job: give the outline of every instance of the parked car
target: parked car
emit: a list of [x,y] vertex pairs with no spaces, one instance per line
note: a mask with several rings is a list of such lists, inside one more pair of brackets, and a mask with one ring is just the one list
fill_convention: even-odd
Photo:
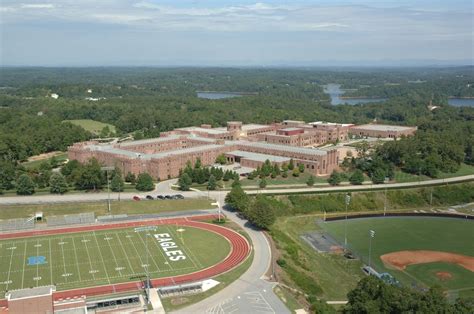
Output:
[[156,199],[159,200],[157,199],[161,200],[164,200],[166,198],[162,195],[157,195]]
[[146,198],[148,200],[154,200],[153,196],[149,195],[147,195]]
[[135,197],[134,195],[132,199],[136,201],[140,201],[142,199],[140,197],[135,195]]
[[178,194],[176,195],[178,199],[184,199],[185,198],[182,194]]
[[165,195],[164,198],[170,200],[168,199],[172,199],[172,196],[170,195]]

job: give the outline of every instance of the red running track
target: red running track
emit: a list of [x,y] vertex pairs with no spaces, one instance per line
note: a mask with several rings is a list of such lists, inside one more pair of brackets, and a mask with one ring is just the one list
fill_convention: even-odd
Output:
[[[232,230],[220,226],[199,221],[217,218],[217,215],[203,215],[184,218],[161,219],[144,221],[107,224],[92,226],[83,226],[71,228],[52,229],[37,231],[22,232],[7,234],[1,234],[0,239],[5,239],[37,236],[100,230],[154,225],[175,224],[199,228],[214,232],[226,238],[231,244],[231,251],[227,257],[221,262],[208,268],[192,273],[188,274],[162,278],[152,280],[153,287],[174,285],[202,280],[210,278],[228,271],[242,263],[248,256],[251,250],[249,243],[243,236]],[[142,284],[139,280],[135,282],[131,282],[70,290],[54,292],[53,299],[56,300],[76,297],[77,296],[92,296],[139,290]],[[7,306],[6,300],[0,300],[0,306]]]

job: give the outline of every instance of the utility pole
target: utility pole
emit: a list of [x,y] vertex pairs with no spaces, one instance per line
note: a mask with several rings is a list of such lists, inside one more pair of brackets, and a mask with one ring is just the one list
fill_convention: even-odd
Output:
[[372,242],[372,238],[376,237],[375,236],[375,231],[373,230],[369,230],[369,268],[371,268],[371,254]]
[[107,200],[108,210],[109,214],[111,212],[111,208],[110,191],[110,186],[109,171],[111,171],[115,169],[114,167],[101,167],[101,170],[106,172],[107,182],[107,187],[108,195]]
[[387,188],[385,188],[384,199],[384,216],[386,215],[387,203]]
[[344,237],[344,251],[348,250],[347,249],[347,227],[348,211],[348,207],[350,203],[351,198],[349,194],[347,193],[345,196],[345,223],[344,230],[345,228]]

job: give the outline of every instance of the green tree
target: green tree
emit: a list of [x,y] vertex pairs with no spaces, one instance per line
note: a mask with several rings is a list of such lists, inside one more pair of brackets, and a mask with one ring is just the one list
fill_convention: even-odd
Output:
[[136,178],[135,174],[134,174],[130,172],[129,171],[125,177],[125,182],[130,182],[128,183],[135,184],[136,182]]
[[294,168],[292,172],[292,175],[295,177],[299,177],[300,173],[299,169],[298,168]]
[[207,186],[208,191],[209,190],[216,190],[217,186],[217,182],[214,176],[215,175],[210,175]]
[[284,170],[282,173],[282,177],[285,178],[289,177],[288,176],[288,171]]
[[313,186],[315,183],[315,179],[313,175],[310,175],[306,183],[307,183],[308,186]]
[[50,178],[49,183],[50,188],[50,192],[56,194],[63,194],[68,191],[68,185],[66,180],[64,176],[60,173],[53,173]]
[[197,158],[195,163],[194,166],[195,169],[200,169],[202,166],[201,159],[199,158]]
[[110,181],[111,189],[112,191],[117,192],[123,192],[124,190],[124,181],[122,178],[121,174],[116,172],[113,176],[111,182]]
[[350,177],[349,180],[351,184],[355,185],[359,185],[363,184],[364,180],[364,176],[363,172],[359,169],[356,169]]
[[241,184],[239,180],[238,179],[234,179],[231,185],[232,188],[236,186],[241,186]]
[[30,177],[30,176],[26,174],[21,174],[17,180],[16,185],[16,193],[19,195],[31,195],[35,193],[35,187],[34,183]]
[[0,160],[0,189],[6,190],[10,190],[14,187],[13,183],[15,179],[15,166],[12,162],[4,160]]
[[264,188],[267,186],[267,183],[265,178],[262,178],[259,183],[259,187],[263,189]]
[[328,181],[329,184],[333,186],[339,185],[342,181],[342,175],[338,172],[335,169],[331,174],[327,181]]
[[304,173],[305,169],[305,168],[304,164],[301,164],[301,162],[298,166],[299,171],[300,173]]
[[374,184],[380,184],[384,183],[386,176],[386,171],[382,168],[376,168],[372,173],[371,179]]
[[268,229],[275,222],[276,218],[275,214],[272,207],[270,203],[266,198],[266,197],[262,195],[258,195],[255,199],[250,205],[247,213],[249,221],[255,225],[263,229]]
[[100,165],[96,159],[92,158],[91,160],[81,168],[75,169],[77,170],[76,179],[76,188],[83,190],[94,190],[102,188],[102,174]]
[[245,192],[240,185],[237,185],[232,187],[231,191],[226,195],[225,201],[230,207],[243,213],[243,214],[247,216],[247,212],[250,201],[249,197]]
[[227,163],[227,159],[225,155],[224,154],[220,154],[216,159],[215,162],[219,164],[224,165]]
[[294,163],[293,159],[290,159],[288,166],[288,170],[293,170],[294,168]]
[[185,172],[179,177],[178,182],[179,189],[182,191],[189,191],[192,183],[192,180],[190,176]]
[[155,188],[152,177],[147,173],[140,173],[137,178],[137,182],[135,188],[139,191],[151,191]]

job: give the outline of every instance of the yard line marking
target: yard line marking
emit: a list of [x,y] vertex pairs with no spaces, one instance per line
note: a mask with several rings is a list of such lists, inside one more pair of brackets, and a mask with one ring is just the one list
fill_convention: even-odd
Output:
[[[188,249],[187,248],[183,241],[181,241],[181,242],[183,249],[183,250],[185,254],[187,250],[188,252],[188,254],[187,254],[189,257],[194,266],[194,267],[199,268],[194,261],[194,259],[192,255]],[[173,234],[173,235],[175,239],[179,239],[179,237],[177,233],[172,229],[170,230],[168,225],[165,226],[168,232],[168,233]]]
[[[116,266],[115,270],[119,272],[120,276],[123,276],[121,272],[121,270],[124,268],[119,266],[116,258],[112,247],[111,246],[109,241],[106,241],[106,242],[110,249],[114,260],[116,265]],[[107,234],[105,234],[106,236],[107,238]]]
[[111,283],[107,270],[107,268],[105,264],[105,262],[103,258],[99,244],[97,240],[97,237],[95,231],[93,231],[93,236],[98,248],[99,254],[100,255],[103,266],[106,273],[107,279],[109,284]]
[[[140,255],[136,247],[134,242],[132,241],[130,237],[127,237],[129,235],[128,232],[126,232],[127,234],[126,238],[128,238],[129,241],[132,245],[136,253],[140,260],[142,266],[143,265],[144,265],[144,263],[141,257],[141,253]],[[147,265],[146,268],[148,272],[149,274],[149,265]],[[157,267],[158,268],[157,264],[156,264],[153,259],[153,261]],[[141,266],[144,268],[145,270],[145,267]],[[148,251],[147,254],[149,254]]]
[[[135,272],[130,262],[130,258],[129,260],[128,255],[124,248],[124,246],[120,238],[119,234],[116,233],[118,232],[114,232],[115,236],[118,238],[120,245],[121,248],[124,253],[125,256],[127,261],[130,268],[131,274],[135,274]],[[141,258],[139,255],[140,259],[141,261]]]
[[53,262],[51,248],[51,239],[49,239],[49,251],[50,255],[49,253],[50,259],[49,263],[50,265],[50,277],[51,281],[50,283],[52,286],[53,282],[53,268],[52,264]]
[[[138,233],[138,237],[141,241],[145,250],[148,254],[149,251],[146,245],[144,240],[141,238],[140,233],[139,231]],[[161,271],[158,265],[153,256],[153,254],[151,257],[154,263],[157,267],[158,272],[160,272]],[[154,241],[154,238],[152,238],[152,241]]]
[[[37,244],[35,245],[36,249],[36,256],[39,256],[39,249],[38,244],[39,246],[39,240],[37,240]],[[38,279],[39,275],[39,265],[40,264],[36,263],[36,276]],[[38,281],[40,280],[36,280],[36,286],[40,285],[39,284]]]
[[71,239],[73,244],[74,252],[76,263],[78,274],[79,280],[82,281],[79,267],[79,260],[78,260],[76,248],[74,240],[74,236],[72,236]]
[[[167,259],[163,252],[163,250],[158,244],[156,240],[154,240],[155,238],[153,237],[151,242],[156,246],[159,252],[160,252],[163,257],[164,261],[167,261]],[[165,264],[169,266],[170,270],[174,270],[170,263],[167,263],[169,264]],[[138,233],[141,238],[140,232],[138,232]]]
[[[68,275],[66,267],[65,257],[64,250],[62,250],[63,264],[64,268],[64,272],[62,276],[64,278],[65,278],[66,283],[67,283],[67,279]],[[62,236],[60,239],[61,242],[57,244],[64,243]],[[60,245],[61,248],[63,248],[63,245]]]
[[9,283],[8,283],[10,280],[10,274],[12,263],[14,250],[11,250],[12,253],[11,254],[9,267],[8,274],[7,282],[5,290],[8,290],[8,287]]
[[[87,247],[87,241],[80,241],[84,244],[88,258],[91,270],[93,269],[91,268],[93,268],[91,259],[89,251]],[[95,280],[95,276],[93,272],[92,274],[93,278],[93,280]],[[82,236],[83,240],[86,240],[83,234]]]
[[24,286],[24,280],[25,270],[26,256],[27,244],[27,240],[24,241],[25,246],[23,262],[23,268],[22,277],[22,281],[21,290]]

